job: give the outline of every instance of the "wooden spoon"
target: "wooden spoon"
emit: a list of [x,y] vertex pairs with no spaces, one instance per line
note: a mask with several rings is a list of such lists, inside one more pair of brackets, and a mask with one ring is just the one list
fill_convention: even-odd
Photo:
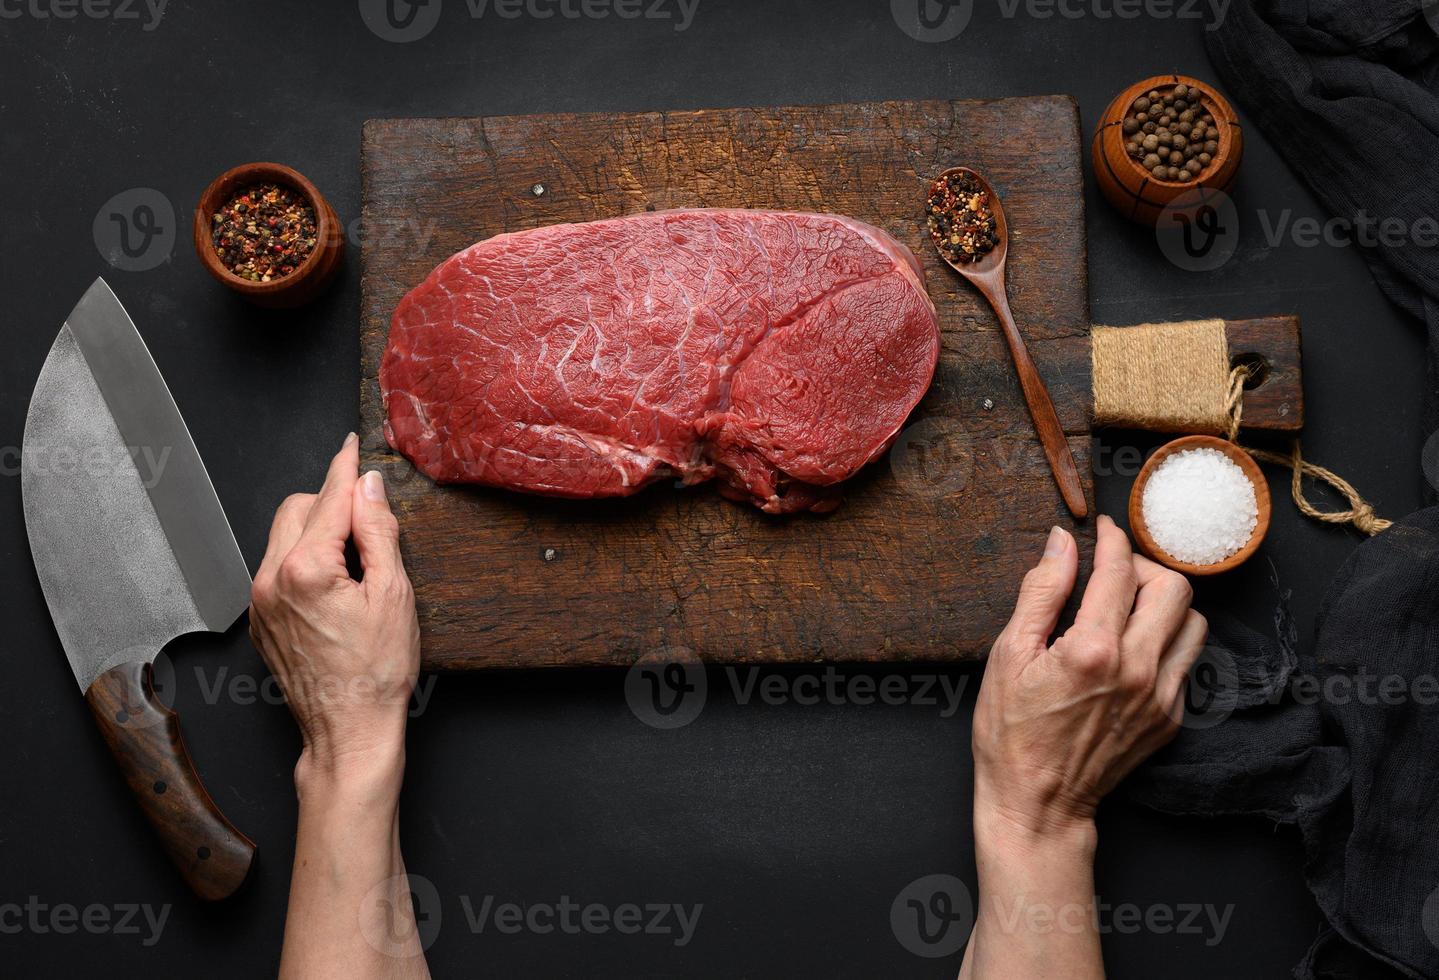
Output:
[[1005,277],[1008,242],[1007,224],[1000,200],[986,180],[970,168],[954,167],[943,171],[936,180],[942,181],[956,175],[967,175],[983,189],[996,222],[997,244],[978,260],[968,263],[953,260],[935,245],[944,261],[971,283],[985,296],[998,318],[1011,353],[1029,410],[1056,482],[1067,507],[1073,516],[1081,519],[1087,516],[1088,507],[1076,465],[1046,386],[1015,323],[1008,304]]

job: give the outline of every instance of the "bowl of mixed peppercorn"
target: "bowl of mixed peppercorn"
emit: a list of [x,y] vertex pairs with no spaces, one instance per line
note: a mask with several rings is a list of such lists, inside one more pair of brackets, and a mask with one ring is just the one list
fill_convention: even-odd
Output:
[[333,209],[310,181],[290,167],[274,163],[250,163],[229,170],[213,182],[203,194],[195,214],[194,237],[196,251],[208,271],[220,282],[258,305],[270,307],[295,307],[311,300],[332,281],[342,261],[344,232]]

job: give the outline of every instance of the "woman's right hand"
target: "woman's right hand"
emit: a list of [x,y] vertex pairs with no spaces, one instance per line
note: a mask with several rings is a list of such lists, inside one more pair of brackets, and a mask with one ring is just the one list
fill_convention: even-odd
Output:
[[[282,688],[305,742],[296,778],[397,772],[402,758],[409,700],[421,661],[414,595],[401,558],[398,524],[387,503],[383,481],[378,471],[359,476],[358,441],[352,433],[334,458],[319,495],[297,494],[288,498],[276,513],[267,551],[254,579],[250,624],[251,638]],[[345,561],[345,544],[354,541],[365,572],[363,582],[352,580]]]
[[973,727],[977,808],[984,807],[986,819],[1003,820],[1034,833],[1092,820],[1099,800],[1144,759],[1173,738],[1178,730],[1187,675],[1204,645],[1208,623],[1190,607],[1193,592],[1185,577],[1132,552],[1126,534],[1107,517],[1099,517],[1094,569],[1072,627],[1052,643],[1047,642],[1076,580],[1078,556],[1073,537],[1058,527],[1052,531],[1042,560],[1025,576],[1014,614],[991,651],[976,708]]
[[[975,766],[974,825],[981,902],[960,977],[1014,980],[1065,975],[1072,979],[1104,977],[1094,910],[1093,859],[1098,837],[1093,818],[1100,800],[1141,761],[1172,738],[1178,730],[1187,675],[1203,648],[1208,628],[1204,618],[1190,608],[1192,592],[1186,578],[1133,553],[1125,533],[1106,517],[1098,518],[1094,569],[1072,627],[1052,643],[1048,642],[1078,576],[1078,551],[1072,535],[1055,527],[1037,566],[1026,575],[1012,617],[991,651],[976,706],[972,739]],[[1031,928],[1035,921],[1050,923],[1046,929]]]

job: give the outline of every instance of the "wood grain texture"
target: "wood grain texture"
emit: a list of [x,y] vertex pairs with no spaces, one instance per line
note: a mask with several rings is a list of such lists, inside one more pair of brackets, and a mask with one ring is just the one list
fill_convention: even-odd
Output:
[[86,693],[86,701],[131,790],[173,862],[193,892],[202,899],[214,901],[228,897],[242,886],[252,865],[256,846],[233,826],[214,803],[196,773],[179,728],[178,716],[154,697],[150,664],[138,662],[119,665],[97,678]]
[[[1069,97],[979,102],[918,102],[657,113],[370,121],[363,137],[364,214],[361,419],[365,464],[383,469],[401,522],[405,557],[419,599],[425,667],[432,669],[631,663],[644,654],[681,649],[715,662],[937,660],[982,657],[1008,616],[1020,578],[1040,553],[1051,524],[1073,526],[1046,463],[999,327],[983,296],[940,263],[928,244],[922,212],[927,180],[950,165],[965,164],[984,173],[1004,200],[1011,231],[1008,277],[1013,311],[1045,380],[1090,495],[1088,304],[1078,114]],[[437,263],[473,242],[500,233],[661,208],[750,207],[843,213],[883,227],[919,255],[942,326],[941,360],[932,388],[888,457],[850,480],[844,505],[827,517],[774,518],[722,499],[712,488],[653,487],[628,500],[559,501],[488,489],[437,487],[386,446],[376,373],[394,307]],[[1078,525],[1082,551],[1091,548],[1092,524]]]
[[1232,362],[1260,363],[1263,369],[1255,384],[1245,390],[1241,425],[1245,430],[1296,433],[1302,430],[1304,419],[1304,405],[1301,363],[1301,331],[1299,318],[1293,316],[1271,316],[1259,318],[1225,321],[1225,330]]

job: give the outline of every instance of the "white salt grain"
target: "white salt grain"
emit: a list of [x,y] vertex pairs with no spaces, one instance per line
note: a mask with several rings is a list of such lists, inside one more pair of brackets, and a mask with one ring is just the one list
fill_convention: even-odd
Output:
[[1179,561],[1197,565],[1215,564],[1240,550],[1249,540],[1259,520],[1255,489],[1243,470],[1224,453],[1211,447],[1177,452],[1164,459],[1148,478],[1142,494],[1142,517],[1157,547]]

